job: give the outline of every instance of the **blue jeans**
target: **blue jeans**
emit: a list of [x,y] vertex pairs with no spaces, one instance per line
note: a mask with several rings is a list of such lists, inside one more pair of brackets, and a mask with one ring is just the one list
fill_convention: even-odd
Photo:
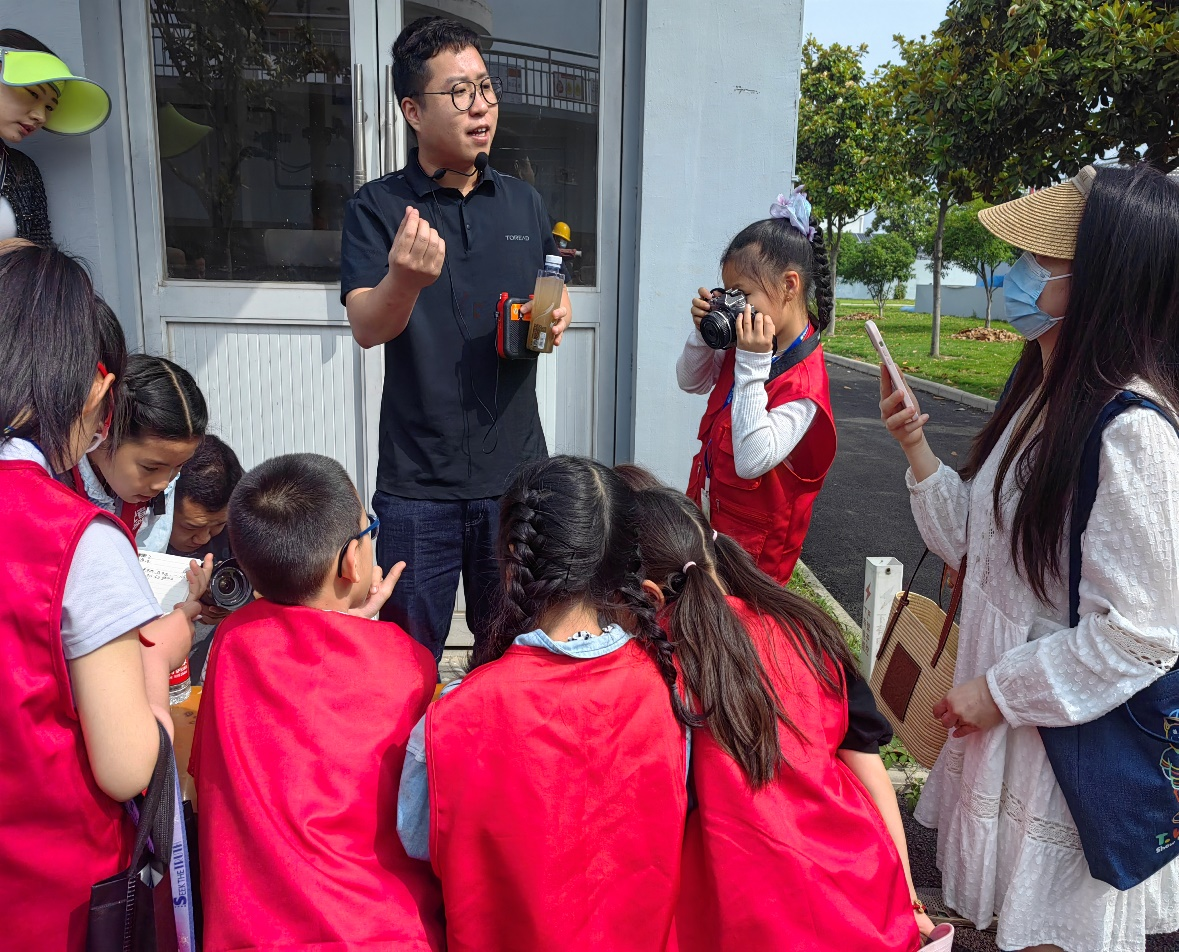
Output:
[[486,637],[499,600],[500,582],[495,550],[500,505],[496,499],[446,501],[409,499],[377,491],[373,498],[373,509],[381,523],[377,544],[377,559],[385,571],[401,560],[407,567],[381,614],[382,620],[395,622],[440,659],[451,624],[460,575],[464,585],[467,623],[479,644]]

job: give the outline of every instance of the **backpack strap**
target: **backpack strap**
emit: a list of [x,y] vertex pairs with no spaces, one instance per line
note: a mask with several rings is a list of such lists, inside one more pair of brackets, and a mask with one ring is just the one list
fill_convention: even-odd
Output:
[[1157,412],[1179,433],[1179,428],[1168,412],[1152,400],[1133,391],[1126,390],[1121,392],[1102,408],[1088,435],[1082,456],[1079,481],[1074,496],[1070,532],[1069,593],[1070,628],[1079,625],[1079,587],[1082,563],[1082,536],[1086,528],[1095,500],[1098,484],[1101,446],[1103,431],[1110,422],[1122,413],[1137,406]]

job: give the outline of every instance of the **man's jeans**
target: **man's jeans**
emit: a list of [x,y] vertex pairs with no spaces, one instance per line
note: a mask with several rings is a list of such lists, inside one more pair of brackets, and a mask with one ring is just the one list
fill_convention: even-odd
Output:
[[377,491],[373,498],[373,509],[381,524],[377,542],[378,561],[386,573],[398,561],[406,561],[406,569],[380,616],[382,620],[394,622],[429,649],[440,662],[452,619],[460,574],[464,584],[467,623],[479,644],[486,638],[498,600],[500,585],[495,552],[499,510],[497,499],[446,501],[408,499]]

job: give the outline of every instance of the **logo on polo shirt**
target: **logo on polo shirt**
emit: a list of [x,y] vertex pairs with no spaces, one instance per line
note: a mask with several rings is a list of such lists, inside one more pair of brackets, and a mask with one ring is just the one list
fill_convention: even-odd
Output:
[[507,241],[524,241],[526,242],[530,240],[530,236],[526,234],[517,234],[515,235],[509,234],[504,236]]

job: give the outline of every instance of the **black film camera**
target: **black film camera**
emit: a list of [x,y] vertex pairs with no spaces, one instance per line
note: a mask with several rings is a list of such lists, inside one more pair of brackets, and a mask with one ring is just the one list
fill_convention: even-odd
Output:
[[230,612],[234,611],[250,602],[254,596],[253,588],[246,575],[240,568],[236,559],[229,558],[215,566],[208,590],[201,600],[205,605],[215,606]]
[[[701,336],[707,345],[716,350],[726,350],[735,347],[737,342],[736,322],[738,317],[742,314],[748,302],[743,292],[735,288],[726,289],[716,288],[711,291],[710,310],[701,320],[699,330]],[[752,313],[758,313],[753,308]]]

